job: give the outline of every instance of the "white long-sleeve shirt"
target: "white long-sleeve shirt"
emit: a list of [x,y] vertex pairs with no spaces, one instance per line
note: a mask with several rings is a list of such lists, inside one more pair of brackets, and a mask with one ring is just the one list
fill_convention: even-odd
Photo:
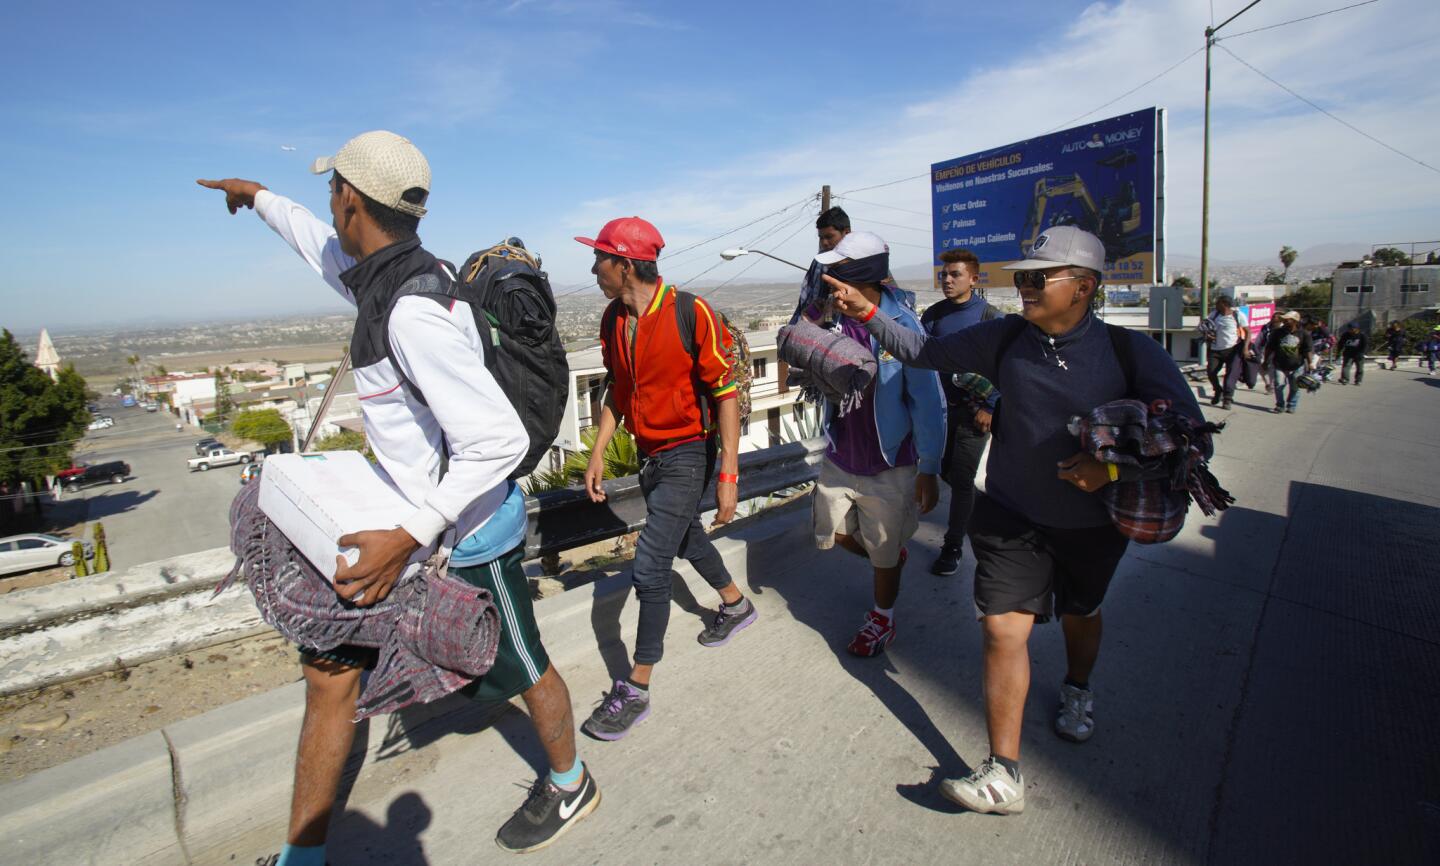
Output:
[[[390,318],[388,335],[391,354],[409,380],[425,395],[426,404],[414,397],[388,357],[354,371],[366,436],[383,472],[416,510],[399,524],[423,546],[434,542],[447,525],[454,524],[460,540],[486,524],[504,501],[509,491],[508,476],[522,461],[530,442],[519,416],[483,362],[483,346],[469,306],[461,301],[444,307],[428,297],[407,296],[397,301]],[[356,262],[342,251],[334,229],[299,204],[263,189],[255,197],[255,212],[338,293],[354,306],[356,299],[338,277]],[[442,453],[448,449],[449,468],[441,480]]]

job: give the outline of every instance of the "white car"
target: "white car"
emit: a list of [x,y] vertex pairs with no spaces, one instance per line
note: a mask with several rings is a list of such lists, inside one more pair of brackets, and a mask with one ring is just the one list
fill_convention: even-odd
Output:
[[106,429],[114,426],[114,419],[108,416],[99,416],[94,418],[87,428],[89,430],[97,430]]
[[[39,568],[74,565],[73,544],[71,540],[48,534],[36,533],[0,538],[0,574],[11,574]],[[86,560],[94,557],[93,544],[84,541],[83,548]]]
[[222,447],[209,450],[204,456],[191,459],[187,461],[190,471],[207,471],[213,466],[221,466],[235,464],[249,464],[253,458],[249,453],[236,452]]

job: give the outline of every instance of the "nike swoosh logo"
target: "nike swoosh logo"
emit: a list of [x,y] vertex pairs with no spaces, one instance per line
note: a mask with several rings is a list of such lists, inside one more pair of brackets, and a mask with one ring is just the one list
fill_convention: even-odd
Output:
[[577,793],[573,800],[568,803],[562,801],[559,807],[559,815],[562,820],[568,820],[574,813],[582,801],[591,781],[587,776],[585,783]]

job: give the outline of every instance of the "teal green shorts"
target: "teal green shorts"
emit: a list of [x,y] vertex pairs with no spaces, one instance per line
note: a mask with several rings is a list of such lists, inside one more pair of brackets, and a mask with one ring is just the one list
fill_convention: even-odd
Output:
[[[501,634],[494,664],[490,671],[461,689],[459,693],[479,702],[507,700],[522,693],[538,682],[550,663],[542,642],[531,599],[529,584],[522,567],[524,549],[522,545],[497,559],[482,565],[450,568],[451,575],[490,592],[501,619]],[[327,651],[301,650],[302,661],[321,659],[372,670],[378,659],[378,651],[372,648],[343,645]]]

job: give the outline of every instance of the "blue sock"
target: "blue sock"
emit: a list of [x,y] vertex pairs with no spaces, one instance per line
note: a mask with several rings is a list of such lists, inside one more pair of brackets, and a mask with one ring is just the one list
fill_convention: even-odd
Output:
[[583,775],[583,763],[577,758],[569,771],[560,773],[552,769],[549,774],[550,781],[562,790],[573,791],[579,784]]
[[296,846],[286,843],[283,848],[276,866],[325,866],[325,845],[313,846]]

